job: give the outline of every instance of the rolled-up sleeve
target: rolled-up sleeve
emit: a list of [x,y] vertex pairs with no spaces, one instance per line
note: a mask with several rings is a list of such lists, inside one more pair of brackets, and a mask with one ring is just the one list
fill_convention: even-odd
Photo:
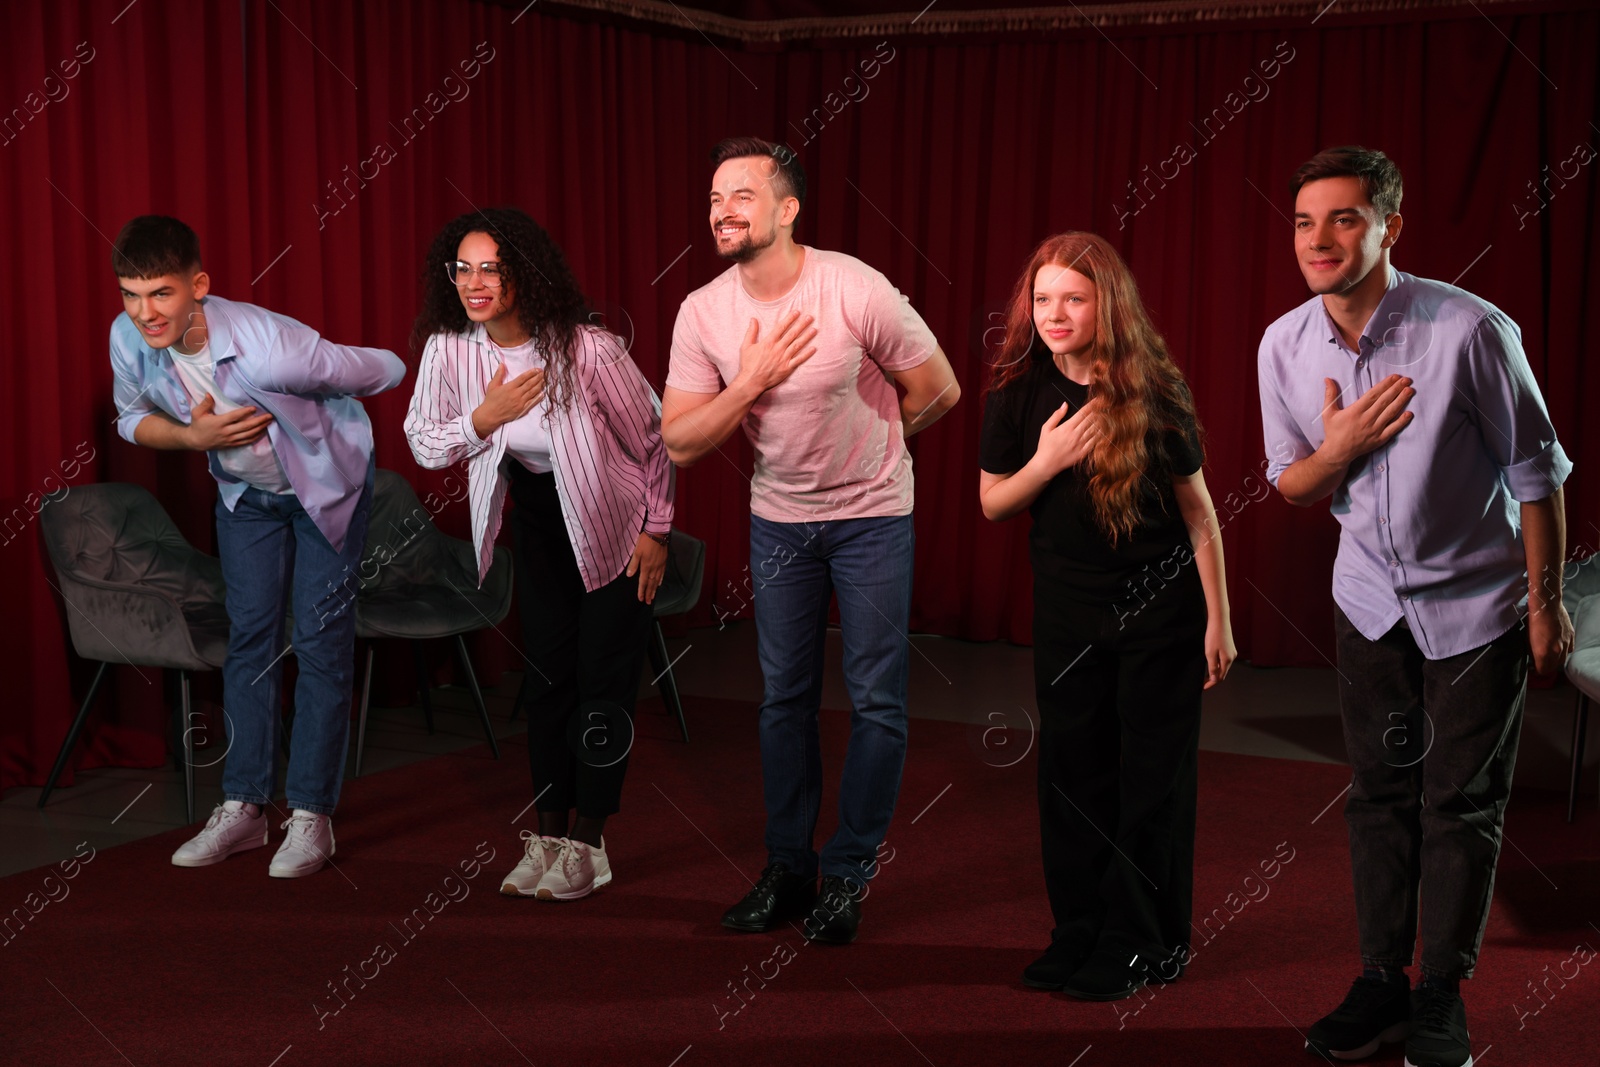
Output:
[[1497,309],[1484,315],[1471,334],[1467,347],[1469,378],[1475,395],[1470,399],[1478,417],[1478,427],[1486,450],[1500,468],[1513,498],[1523,503],[1544,499],[1561,487],[1574,466],[1560,444],[1522,346],[1518,326]]

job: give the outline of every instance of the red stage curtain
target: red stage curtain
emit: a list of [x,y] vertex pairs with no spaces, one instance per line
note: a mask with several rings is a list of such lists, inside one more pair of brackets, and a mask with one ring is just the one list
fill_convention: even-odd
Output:
[[[0,280],[4,293],[4,424],[0,431],[0,588],[6,592],[0,674],[6,680],[7,708],[0,716],[0,786],[42,784],[94,670],[72,654],[62,605],[40,536],[37,515],[72,482],[127,481],[146,485],[163,501],[190,542],[215,552],[210,510],[216,487],[200,460],[131,447],[115,435],[107,336],[120,307],[109,244],[128,217],[148,211],[183,215],[203,237],[207,268],[246,298],[254,255],[247,226],[252,185],[246,150],[240,6],[197,0],[130,7],[122,3],[23,4],[8,8],[4,60],[0,65],[0,211],[6,238]],[[168,749],[161,670],[123,667],[104,687],[79,764],[159,765]]]
[[[1035,39],[849,41],[773,49],[467,0],[325,5],[301,0],[237,6],[141,2],[112,23],[122,0],[23,13],[0,79],[1,103],[20,100],[83,39],[97,49],[63,101],[51,104],[0,151],[0,190],[14,254],[3,264],[11,361],[0,501],[9,515],[85,440],[96,452],[78,480],[134,479],[155,487],[193,541],[210,548],[210,481],[194,456],[159,456],[125,445],[112,432],[104,331],[118,308],[103,237],[145,210],[182,214],[199,230],[216,289],[300,317],[336,339],[403,349],[417,300],[420,254],[439,224],[476,205],[516,203],[552,230],[605,323],[630,340],[635,358],[659,390],[678,303],[724,267],[710,252],[704,206],[710,144],[736,131],[788,140],[812,177],[798,238],[857,255],[885,272],[925,315],[962,378],[963,404],[913,443],[918,482],[915,629],[974,639],[1029,640],[1030,588],[1024,523],[988,524],[974,501],[986,345],[996,341],[1004,299],[1029,248],[1046,234],[1073,227],[1105,233],[1130,259],[1155,318],[1190,378],[1209,437],[1207,478],[1223,521],[1240,651],[1259,664],[1323,664],[1331,654],[1329,575],[1337,528],[1324,507],[1299,512],[1257,488],[1262,449],[1253,358],[1263,327],[1307,296],[1291,254],[1286,177],[1319,146],[1356,141],[1388,150],[1408,177],[1400,268],[1464,285],[1516,318],[1563,441],[1579,466],[1567,496],[1574,545],[1595,548],[1599,437],[1578,419],[1588,390],[1579,348],[1600,284],[1586,252],[1595,235],[1600,92],[1592,62],[1600,15],[1578,4],[1342,20],[1337,7],[1317,22],[1090,30]],[[16,627],[0,662],[22,697],[0,736],[0,785],[41,779],[72,711],[61,622],[32,531],[0,547]],[[741,607],[746,566],[748,449],[738,435],[726,452],[679,476],[680,526],[711,543],[700,621]],[[370,402],[380,461],[436,495],[442,528],[463,535],[467,516],[454,482],[414,468],[400,430],[410,385]],[[155,721],[119,712],[86,761],[159,759]],[[514,620],[477,644],[486,671],[516,665]]]

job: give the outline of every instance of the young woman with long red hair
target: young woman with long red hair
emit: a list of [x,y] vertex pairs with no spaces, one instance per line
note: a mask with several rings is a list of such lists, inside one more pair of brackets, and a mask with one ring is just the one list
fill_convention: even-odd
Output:
[[1201,434],[1189,389],[1142,305],[1132,273],[1108,242],[1093,234],[1070,232],[1047,239],[1034,251],[1015,288],[987,400],[981,445],[980,498],[985,516],[999,522],[1030,510],[1034,598],[1035,682],[1040,721],[1038,787],[1044,873],[1055,925],[1050,946],[1023,974],[1023,983],[1096,1001],[1126,998],[1148,981],[1174,981],[1187,961],[1192,899],[1200,692],[1222,681],[1235,659],[1218,522],[1202,476]]

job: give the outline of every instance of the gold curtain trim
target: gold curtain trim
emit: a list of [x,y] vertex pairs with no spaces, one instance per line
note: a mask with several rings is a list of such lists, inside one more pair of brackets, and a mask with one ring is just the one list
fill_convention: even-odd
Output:
[[754,44],[773,44],[799,40],[923,35],[932,36],[1079,30],[1092,27],[1165,26],[1302,17],[1309,23],[1324,16],[1336,19],[1358,14],[1423,12],[1456,8],[1469,15],[1475,7],[1505,7],[1519,0],[1478,0],[1475,6],[1459,0],[1264,0],[1140,0],[1130,3],[1088,3],[1066,7],[1010,8],[983,11],[939,10],[937,0],[920,13],[769,20],[744,20],[660,0],[547,0],[546,6],[578,8]]

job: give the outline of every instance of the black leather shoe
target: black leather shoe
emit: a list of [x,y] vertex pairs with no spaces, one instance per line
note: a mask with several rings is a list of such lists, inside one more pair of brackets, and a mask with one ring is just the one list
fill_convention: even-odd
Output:
[[1062,991],[1079,999],[1094,1001],[1113,1001],[1129,998],[1151,978],[1150,968],[1141,960],[1134,958],[1135,953],[1119,948],[1102,947],[1095,950],[1061,987]]
[[860,921],[860,898],[865,894],[859,884],[838,876],[824,876],[815,906],[804,922],[803,935],[807,940],[818,943],[849,944],[855,939]]
[[1022,973],[1022,984],[1031,988],[1057,991],[1063,988],[1088,957],[1092,948],[1066,939],[1054,940],[1040,957],[1027,966]]
[[722,926],[744,932],[764,932],[785,921],[811,911],[815,902],[816,890],[814,881],[796,874],[784,865],[773,863],[764,869],[760,879],[745,897],[726,911],[722,919]]

